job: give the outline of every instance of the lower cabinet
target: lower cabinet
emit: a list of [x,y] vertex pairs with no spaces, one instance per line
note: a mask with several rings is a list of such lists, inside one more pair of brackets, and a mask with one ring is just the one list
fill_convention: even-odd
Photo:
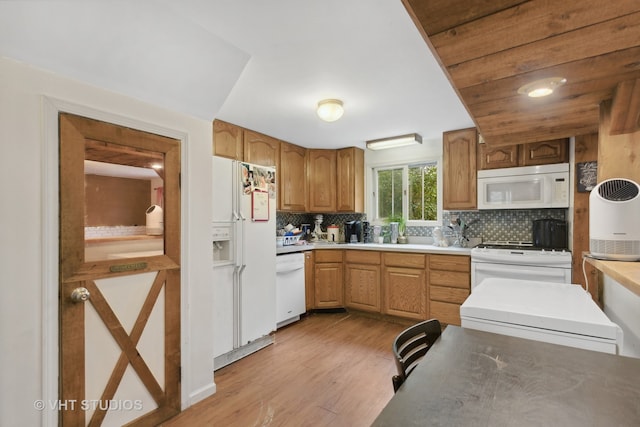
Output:
[[381,312],[380,289],[380,261],[381,255],[379,252],[348,250],[345,253],[345,306],[365,311],[376,312]]
[[384,260],[382,287],[384,297],[383,312],[385,314],[422,320],[427,318],[428,312],[426,301],[427,291],[426,255],[406,253],[387,252],[383,254]]
[[343,250],[320,250],[315,252],[314,257],[314,304],[315,308],[337,308],[344,307],[343,265]]
[[429,255],[429,307],[430,317],[436,318],[442,322],[459,326],[461,324],[460,313],[460,306],[470,294],[470,257],[466,256],[444,255]]
[[451,255],[396,252],[385,252],[353,249],[349,250],[329,249],[309,251],[305,253],[305,266],[307,301],[307,310],[314,309],[347,308],[418,320],[436,318],[443,323],[456,325],[460,325],[460,306],[470,294],[470,257],[463,255]]

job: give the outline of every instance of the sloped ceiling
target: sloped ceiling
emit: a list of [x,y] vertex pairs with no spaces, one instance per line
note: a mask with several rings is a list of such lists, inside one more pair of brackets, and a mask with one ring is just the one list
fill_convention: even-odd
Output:
[[[403,0],[428,45],[440,62],[473,118],[485,141],[493,145],[515,144],[548,140],[598,132],[600,103],[613,99],[615,121],[619,123],[617,131],[621,133],[637,130],[640,125],[640,0],[621,0],[606,2],[595,0],[528,0]],[[518,94],[518,87],[539,79],[556,76],[566,78],[567,82],[548,97],[534,99]]]
[[[400,0],[329,0],[318,2],[302,2],[295,0],[235,0],[39,1],[0,1],[0,55],[16,59],[38,67],[179,112],[207,120],[218,118],[306,147],[325,148],[363,146],[366,140],[417,132],[427,141],[439,142],[443,131],[473,126],[473,122],[410,19]],[[340,98],[346,107],[344,117],[335,123],[322,123],[315,114],[316,103],[323,98]]]

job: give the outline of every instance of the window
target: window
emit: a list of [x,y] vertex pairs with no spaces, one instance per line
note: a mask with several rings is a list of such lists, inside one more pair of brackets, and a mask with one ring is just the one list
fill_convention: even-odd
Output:
[[437,161],[431,161],[414,164],[388,167],[373,168],[375,186],[374,193],[375,219],[380,221],[392,216],[403,216],[408,223],[415,225],[427,225],[426,221],[438,221],[438,187],[437,183],[438,165]]

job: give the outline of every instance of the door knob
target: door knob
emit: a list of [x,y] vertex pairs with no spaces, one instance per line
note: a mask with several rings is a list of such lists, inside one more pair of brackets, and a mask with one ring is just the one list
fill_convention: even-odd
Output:
[[83,302],[87,301],[90,297],[90,293],[86,288],[82,287],[78,287],[73,290],[71,294],[71,300],[74,302]]

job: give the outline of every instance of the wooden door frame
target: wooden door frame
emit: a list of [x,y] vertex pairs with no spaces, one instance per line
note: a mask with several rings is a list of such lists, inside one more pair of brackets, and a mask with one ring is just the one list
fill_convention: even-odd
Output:
[[[42,265],[41,335],[42,363],[41,371],[42,399],[46,402],[54,402],[59,400],[58,386],[59,366],[59,332],[58,328],[59,310],[58,288],[59,274],[59,227],[58,223],[59,207],[59,191],[58,172],[59,168],[58,149],[59,130],[58,119],[59,113],[70,113],[180,140],[181,152],[181,171],[185,170],[189,150],[187,132],[161,126],[148,122],[111,113],[57,98],[43,95],[41,99],[42,103],[42,137],[41,149],[42,157],[40,182],[42,190],[41,197],[43,212],[41,226],[42,243],[41,247]],[[182,332],[188,329],[189,310],[188,306],[189,296],[186,277],[187,273],[186,268],[181,268],[181,325]],[[181,216],[185,218],[189,216],[188,193],[188,182],[181,182]],[[46,410],[41,412],[41,421],[43,426],[58,426],[58,412]],[[188,259],[188,237],[186,223],[181,221],[181,259]],[[182,409],[188,400],[191,378],[183,372],[181,392]],[[181,333],[181,353],[182,365],[191,358],[190,348],[186,345],[187,334]]]
[[[158,407],[137,418],[138,422],[145,424],[161,422],[180,412],[180,380],[181,376],[180,335],[180,142],[174,139],[69,113],[61,113],[60,118],[60,254],[60,351],[63,356],[60,360],[60,396],[62,402],[81,402],[86,399],[85,386],[89,372],[85,368],[85,303],[76,303],[69,298],[74,287],[87,287],[93,297],[88,301],[95,309],[120,348],[121,353],[100,400],[107,401],[113,399],[128,365],[133,368]],[[163,180],[165,207],[164,212],[164,255],[130,259],[129,264],[123,264],[121,259],[93,261],[85,260],[85,154],[88,141],[99,141],[99,145],[105,144],[120,154],[125,146],[152,152],[162,153],[164,158]],[[103,298],[95,280],[156,271],[158,274],[131,333],[126,332],[107,301]],[[137,344],[159,293],[164,289],[164,386],[158,383],[155,376],[138,351]],[[61,421],[66,425],[79,425],[89,421],[81,406],[60,411]],[[107,410],[95,410],[88,425],[101,425]]]

